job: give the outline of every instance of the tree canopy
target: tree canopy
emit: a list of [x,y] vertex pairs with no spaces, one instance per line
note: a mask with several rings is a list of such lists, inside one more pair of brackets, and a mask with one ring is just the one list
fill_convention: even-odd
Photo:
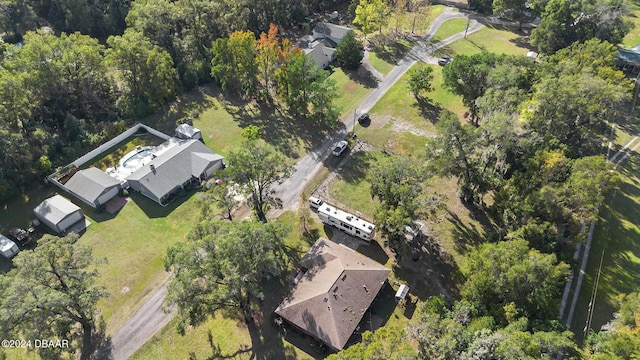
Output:
[[81,359],[89,359],[94,349],[94,332],[96,324],[96,302],[107,295],[104,288],[96,285],[98,273],[94,266],[100,262],[93,257],[90,248],[75,243],[78,235],[72,235],[62,238],[46,236],[40,240],[37,249],[30,251],[21,251],[14,259],[15,268],[6,275],[0,277],[0,329],[3,334],[26,339],[65,339],[74,341],[70,348],[40,348],[42,358],[52,358],[62,351],[81,351]]
[[246,140],[242,148],[234,152],[230,153],[227,159],[229,167],[229,176],[235,183],[240,184],[251,197],[250,203],[259,221],[267,222],[266,213],[271,206],[278,206],[280,200],[274,197],[272,186],[282,183],[290,174],[293,167],[280,152],[278,152],[271,146],[265,143],[261,140]]
[[334,54],[337,61],[341,65],[348,69],[356,69],[359,67],[362,60],[364,56],[362,51],[360,50],[361,42],[357,40],[353,31],[349,31],[339,43]]
[[577,41],[582,42],[594,38],[607,41],[617,45],[633,26],[627,18],[630,10],[626,2],[622,0],[582,0],[578,1],[560,0],[549,0],[542,13],[540,25],[533,30],[531,36],[531,42],[542,53],[551,54]]
[[248,322],[253,317],[251,305],[254,301],[264,299],[261,284],[263,280],[277,276],[286,268],[287,260],[284,238],[290,230],[285,224],[277,221],[266,224],[259,222],[246,221],[240,222],[214,222],[208,221],[197,225],[188,236],[188,241],[179,243],[169,248],[165,262],[166,271],[175,271],[175,276],[168,286],[168,293],[165,301],[169,305],[177,305],[182,320],[194,325],[221,309],[237,309]]
[[554,319],[557,314],[558,306],[557,299],[569,275],[569,266],[564,263],[558,262],[554,254],[544,254],[534,249],[530,249],[526,240],[515,239],[492,244],[483,244],[469,255],[469,275],[461,290],[463,298],[473,303],[480,313],[494,317],[499,323],[507,320],[505,306],[513,303],[518,315],[533,319],[542,319],[549,320]]

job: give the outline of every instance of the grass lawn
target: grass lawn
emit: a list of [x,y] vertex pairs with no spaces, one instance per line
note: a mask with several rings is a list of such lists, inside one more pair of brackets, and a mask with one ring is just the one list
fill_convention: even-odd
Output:
[[611,320],[616,304],[616,299],[619,295],[637,291],[640,284],[640,213],[640,154],[635,152],[625,160],[619,169],[623,182],[618,190],[607,196],[604,206],[600,206],[600,218],[595,229],[586,271],[574,317],[572,327],[578,340],[582,340],[583,329],[586,321],[589,304],[600,264],[601,257],[604,251],[601,274],[593,314],[591,329],[599,330],[601,326]]
[[96,213],[85,208],[85,212],[92,224],[78,242],[91,247],[96,258],[105,258],[108,262],[98,267],[100,273],[99,284],[106,286],[111,295],[98,304],[107,325],[107,332],[111,333],[120,327],[144,301],[146,295],[161,285],[168,275],[164,271],[163,259],[169,246],[184,239],[199,217],[194,194],[187,195],[174,201],[166,207],[162,207],[135,192],[131,199],[115,217],[107,213]]
[[629,20],[635,25],[626,36],[622,40],[622,47],[630,48],[640,44],[640,7],[637,1],[630,1],[629,3],[631,8],[633,9],[631,13],[627,18]]
[[383,154],[374,152],[356,152],[351,157],[342,167],[337,173],[336,177],[331,183],[329,190],[331,197],[338,200],[347,207],[349,211],[358,211],[364,214],[364,218],[371,220],[378,206],[378,200],[371,200],[370,189],[370,184],[366,179],[366,175],[370,166]]
[[466,109],[462,103],[461,97],[455,95],[442,86],[442,67],[430,64],[418,63],[414,65],[416,69],[426,66],[430,66],[433,70],[434,79],[432,82],[434,90],[425,96],[432,102],[429,104],[418,104],[415,98],[406,85],[408,74],[406,74],[396,83],[389,90],[375,106],[371,109],[370,113],[374,114],[385,115],[400,117],[416,126],[423,128],[427,130],[432,130],[432,122],[435,122],[441,109],[446,109],[455,113],[461,118]]
[[[335,80],[338,88],[342,92],[339,97],[335,100],[335,104],[340,108],[343,116],[352,116],[353,112],[360,104],[377,86],[376,80],[369,76],[364,75],[360,70],[354,71],[348,70],[344,70],[341,68],[334,68],[334,70],[330,77],[331,79]],[[290,134],[295,134],[295,131]]]
[[467,25],[467,18],[454,18],[443,23],[434,36],[433,41],[435,42],[444,40],[454,35],[464,31]]
[[436,56],[462,54],[470,55],[483,51],[487,51],[499,54],[503,53],[510,55],[525,55],[530,50],[526,47],[526,42],[517,34],[513,32],[485,26],[477,32],[469,35],[465,38],[460,39],[436,52]]
[[381,73],[386,76],[394,67],[395,65],[388,62],[378,57],[375,52],[369,52],[368,55],[368,59],[371,64],[375,69]]

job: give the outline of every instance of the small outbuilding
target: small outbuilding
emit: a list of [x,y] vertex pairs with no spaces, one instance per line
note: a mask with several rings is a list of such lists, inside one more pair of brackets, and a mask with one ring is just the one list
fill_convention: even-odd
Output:
[[202,134],[200,130],[188,124],[180,124],[175,130],[175,137],[181,139],[185,140],[189,140],[193,139],[202,141]]
[[35,217],[41,222],[57,233],[63,233],[80,221],[84,221],[85,217],[82,209],[65,198],[59,195],[54,196],[44,200],[33,210]]
[[108,175],[104,172],[94,167],[78,171],[69,179],[65,185],[69,192],[88,205],[94,208],[104,205],[108,201],[117,195],[121,187],[120,181]]

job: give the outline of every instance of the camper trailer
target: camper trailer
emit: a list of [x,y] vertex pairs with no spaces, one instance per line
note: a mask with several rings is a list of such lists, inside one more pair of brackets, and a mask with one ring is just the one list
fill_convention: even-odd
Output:
[[3,235],[0,235],[0,254],[5,257],[7,258],[11,258],[17,254],[19,250],[19,249],[15,242],[12,241]]
[[318,208],[318,216],[323,223],[333,226],[345,232],[350,235],[360,238],[367,241],[371,240],[375,234],[375,225],[349,213],[343,211],[325,203]]

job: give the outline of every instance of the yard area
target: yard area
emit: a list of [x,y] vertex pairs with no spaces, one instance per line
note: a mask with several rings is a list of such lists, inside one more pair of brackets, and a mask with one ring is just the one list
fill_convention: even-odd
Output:
[[601,274],[597,289],[597,294],[593,311],[592,330],[598,330],[612,318],[618,296],[639,290],[640,282],[640,210],[640,154],[633,152],[618,169],[622,177],[622,183],[618,189],[607,196],[605,204],[600,207],[599,212],[600,217],[595,229],[585,276],[572,325],[572,329],[576,334],[576,338],[581,341],[588,313],[588,309],[602,258]]
[[432,41],[436,42],[444,40],[448,38],[461,32],[465,31],[465,29],[468,24],[468,20],[465,18],[454,18],[443,23],[434,36]]
[[486,25],[481,29],[439,50],[436,55],[438,56],[447,55],[464,54],[469,55],[485,51],[493,52],[497,54],[518,55],[525,55],[530,50],[526,41],[519,35],[507,29],[502,29]]

